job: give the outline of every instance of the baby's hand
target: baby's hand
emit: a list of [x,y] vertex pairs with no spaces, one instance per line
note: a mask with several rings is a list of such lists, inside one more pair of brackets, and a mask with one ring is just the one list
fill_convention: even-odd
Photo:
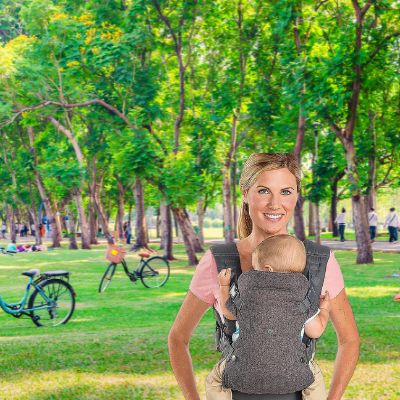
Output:
[[222,269],[219,274],[218,277],[218,281],[220,286],[230,286],[231,276],[231,268],[227,268],[229,269]]
[[328,311],[330,314],[331,308],[331,303],[329,293],[328,291],[325,291],[325,294],[320,296],[320,303],[319,307],[320,309],[324,309]]

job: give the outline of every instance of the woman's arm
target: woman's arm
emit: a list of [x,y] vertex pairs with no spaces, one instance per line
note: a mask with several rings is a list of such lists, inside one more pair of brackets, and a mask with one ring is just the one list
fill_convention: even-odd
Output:
[[193,332],[204,314],[210,305],[197,298],[190,290],[188,292],[178,313],[168,336],[168,342],[170,361],[174,374],[186,400],[200,400],[196,385],[191,358],[189,350],[189,342]]
[[222,269],[218,275],[219,289],[221,307],[224,317],[230,320],[236,320],[236,316],[232,314],[232,312],[227,308],[226,304],[230,296],[229,294],[231,279],[231,268],[226,269]]
[[336,332],[338,343],[338,349],[335,362],[333,375],[327,400],[340,400],[353,374],[359,357],[360,339],[358,331],[350,303],[347,296],[344,288],[335,298],[331,300],[331,308],[330,317]]

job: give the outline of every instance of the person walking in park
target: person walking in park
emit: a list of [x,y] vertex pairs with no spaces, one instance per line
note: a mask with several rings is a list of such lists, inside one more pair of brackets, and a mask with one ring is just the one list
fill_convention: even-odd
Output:
[[5,235],[7,231],[7,227],[5,223],[3,222],[1,226],[1,231],[2,239],[6,239],[6,235]]
[[374,208],[371,207],[369,212],[368,215],[369,228],[370,236],[371,243],[373,243],[375,240],[377,233],[378,218],[377,214],[374,209]]
[[126,232],[125,230],[126,238],[126,244],[131,244],[131,240],[132,232],[131,225],[129,221],[127,221],[126,226]]
[[42,224],[39,224],[39,233],[41,238],[43,238],[45,235],[45,228],[44,224],[40,223]]
[[338,228],[340,237],[340,241],[343,242],[345,241],[344,232],[345,234],[346,220],[346,211],[343,207],[341,212],[337,217],[335,221],[338,225]]
[[[240,187],[243,197],[238,225],[239,241],[235,244],[240,260],[241,271],[246,272],[252,269],[251,256],[257,245],[269,237],[280,234],[288,234],[287,226],[293,215],[300,189],[300,169],[293,154],[272,154],[260,153],[251,155],[244,165],[240,181]],[[168,338],[170,362],[179,385],[186,400],[199,400],[189,349],[189,342],[194,330],[209,307],[214,306],[223,320],[219,290],[217,262],[209,249],[201,259],[194,274],[187,294],[172,326]],[[359,335],[350,304],[347,297],[339,264],[336,260],[334,254],[330,251],[321,293],[329,292],[331,303],[330,318],[335,329],[339,346],[336,358],[331,385],[328,392],[327,400],[340,400],[352,376],[359,356]],[[244,393],[232,390],[232,400],[282,400],[301,399],[301,392],[278,394],[269,393],[257,394]]]
[[389,235],[389,242],[392,243],[397,243],[398,241],[398,229],[400,225],[399,220],[399,218],[396,212],[394,207],[393,207],[389,209],[391,210],[387,216],[384,224],[384,228],[388,227]]

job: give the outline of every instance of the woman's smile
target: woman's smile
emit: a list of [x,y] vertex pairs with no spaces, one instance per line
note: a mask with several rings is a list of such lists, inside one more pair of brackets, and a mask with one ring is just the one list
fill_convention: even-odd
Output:
[[273,222],[278,222],[283,218],[284,214],[278,213],[263,213],[264,216],[266,220]]

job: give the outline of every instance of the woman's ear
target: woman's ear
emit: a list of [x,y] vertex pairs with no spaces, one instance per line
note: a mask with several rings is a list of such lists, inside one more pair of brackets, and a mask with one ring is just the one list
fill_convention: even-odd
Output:
[[247,203],[248,202],[247,198],[248,192],[248,190],[247,190],[243,192],[243,196],[242,199],[243,203]]
[[268,270],[269,272],[273,272],[273,269],[271,265],[267,264],[264,266],[265,270]]

